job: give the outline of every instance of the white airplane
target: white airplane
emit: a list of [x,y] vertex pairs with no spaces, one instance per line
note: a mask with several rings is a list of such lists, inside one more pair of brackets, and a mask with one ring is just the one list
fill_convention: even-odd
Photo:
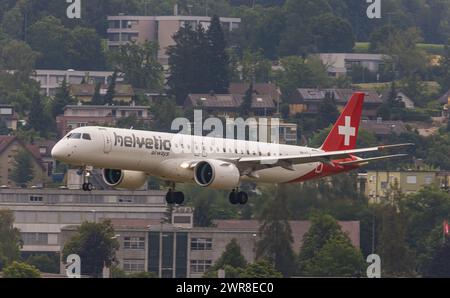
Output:
[[354,155],[387,149],[414,145],[402,144],[359,149],[355,148],[365,93],[354,93],[323,144],[319,149],[314,148],[239,140],[207,137],[103,127],[81,127],[73,130],[60,140],[54,147],[51,154],[56,160],[79,167],[84,178],[83,190],[91,191],[93,187],[88,178],[93,167],[102,169],[103,179],[107,185],[120,189],[137,189],[143,186],[149,176],[157,177],[170,183],[171,187],[166,196],[167,204],[182,204],[184,200],[184,193],[175,191],[175,183],[194,183],[202,187],[231,190],[229,199],[232,204],[247,204],[248,194],[239,190],[240,183],[246,181],[283,184],[301,182],[350,171],[370,162],[389,158],[407,156],[402,154],[383,156],[363,159]]

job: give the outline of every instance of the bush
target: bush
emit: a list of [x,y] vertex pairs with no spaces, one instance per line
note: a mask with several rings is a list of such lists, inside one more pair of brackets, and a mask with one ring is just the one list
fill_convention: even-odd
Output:
[[6,278],[40,278],[41,276],[40,271],[35,267],[31,265],[25,263],[19,262],[14,261],[13,263],[5,268],[3,272],[3,277]]

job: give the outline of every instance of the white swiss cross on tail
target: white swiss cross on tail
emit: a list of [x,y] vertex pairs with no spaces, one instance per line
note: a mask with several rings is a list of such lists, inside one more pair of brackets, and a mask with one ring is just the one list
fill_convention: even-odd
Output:
[[349,116],[345,116],[345,125],[343,126],[339,126],[338,129],[338,134],[344,136],[344,144],[345,146],[349,146],[350,144],[350,137],[355,137],[356,135],[356,128],[351,126],[351,117]]

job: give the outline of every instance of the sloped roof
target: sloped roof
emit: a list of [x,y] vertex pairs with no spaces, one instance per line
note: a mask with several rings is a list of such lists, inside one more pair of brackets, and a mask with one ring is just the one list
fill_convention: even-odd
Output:
[[[272,83],[257,83],[253,85],[253,89],[256,91],[256,94],[261,95],[267,95],[271,97],[273,101],[277,102],[280,98],[280,92],[276,85]],[[236,94],[245,95],[250,86],[250,83],[231,83],[229,87],[229,93],[232,94]]]
[[359,90],[347,89],[322,89],[302,88],[298,88],[297,91],[297,96],[293,99],[296,101],[315,101],[320,102],[326,98],[327,93],[332,95],[337,103],[345,104],[355,92],[363,92],[366,94],[364,103],[380,104],[384,103],[383,102],[382,98],[374,91]]
[[[73,96],[92,96],[95,94],[95,90],[96,86],[95,84],[71,84],[69,87],[70,91]],[[132,86],[128,84],[116,84],[115,89],[115,96],[133,96],[135,95],[134,90]],[[109,85],[103,84],[102,83],[101,88],[107,90],[108,86]]]
[[377,135],[386,135],[395,134],[399,135],[399,134],[407,132],[407,129],[405,123],[401,121],[387,121],[367,120],[362,120],[360,126],[361,128],[369,131]]
[[14,136],[0,136],[0,154],[2,153],[15,141],[19,142],[19,144],[27,150],[32,156],[43,170],[45,170],[45,168],[43,164],[42,163],[42,159],[39,148],[38,146],[31,144],[25,144],[16,137]]
[[[245,95],[237,94],[213,94],[215,95],[207,94],[189,94],[186,100],[191,105],[194,107],[215,108],[230,108],[230,109],[239,107],[241,105]],[[274,109],[276,105],[270,95],[263,95],[255,94],[252,101],[252,108],[263,108]]]

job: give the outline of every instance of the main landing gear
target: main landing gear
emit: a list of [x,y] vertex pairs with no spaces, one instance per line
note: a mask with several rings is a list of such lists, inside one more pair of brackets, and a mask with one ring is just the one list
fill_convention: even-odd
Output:
[[183,192],[176,191],[172,191],[170,188],[166,195],[166,200],[167,204],[175,204],[179,205],[183,204],[184,200],[184,196]]
[[93,184],[89,182],[89,177],[93,174],[90,172],[94,169],[91,167],[87,166],[79,169],[77,173],[79,174],[77,175],[82,175],[83,179],[82,188],[83,191],[89,191],[89,192],[93,190]]
[[246,192],[242,191],[238,191],[238,189],[233,189],[229,196],[229,200],[232,205],[236,205],[238,204],[245,205],[248,201],[248,195]]

